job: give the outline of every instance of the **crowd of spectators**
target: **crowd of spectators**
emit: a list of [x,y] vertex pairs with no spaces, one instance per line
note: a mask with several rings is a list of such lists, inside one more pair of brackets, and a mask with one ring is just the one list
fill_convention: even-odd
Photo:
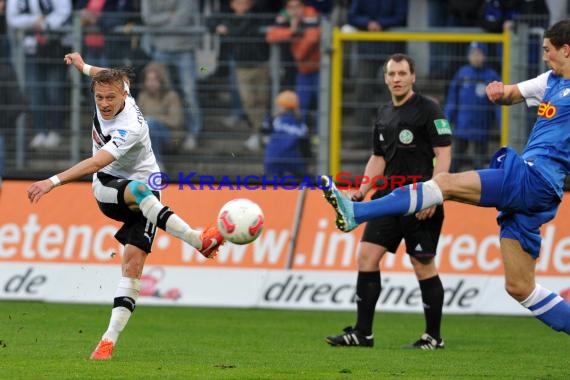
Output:
[[[395,28],[408,28],[408,9],[413,0],[288,0],[282,1],[254,0],[0,0],[1,94],[15,94],[1,97],[0,141],[12,135],[15,118],[23,111],[27,113],[26,145],[30,151],[49,151],[66,145],[66,106],[69,102],[69,84],[67,68],[61,62],[64,53],[73,49],[69,32],[53,32],[63,27],[69,27],[76,14],[83,28],[82,52],[87,61],[97,66],[110,66],[132,62],[134,57],[144,58],[138,68],[138,86],[133,86],[133,93],[144,85],[148,96],[148,86],[156,82],[169,88],[158,92],[162,94],[175,92],[183,110],[180,121],[165,123],[158,115],[150,124],[163,124],[161,129],[155,129],[157,144],[175,130],[178,151],[192,151],[199,147],[204,120],[198,84],[202,68],[198,67],[199,49],[205,34],[220,41],[217,68],[225,68],[231,101],[222,124],[229,128],[240,123],[248,124],[251,134],[243,143],[245,149],[258,152],[264,148],[261,130],[263,120],[271,114],[269,62],[269,45],[277,42],[282,49],[281,90],[293,90],[299,98],[299,113],[311,134],[316,134],[318,125],[317,108],[320,49],[320,18],[328,18],[336,26],[350,25],[353,30],[370,31],[383,31]],[[567,2],[551,0],[478,0],[474,1],[428,0],[426,18],[428,27],[479,27],[492,33],[513,27],[513,21],[526,14],[543,14],[553,22],[567,11]],[[377,90],[384,87],[381,66],[386,56],[397,51],[405,52],[405,43],[359,43],[355,50],[358,76],[354,83],[356,102],[365,108],[355,111],[355,125],[365,129],[371,125],[376,107],[383,97]],[[430,51],[430,76],[451,79],[459,66],[450,65],[451,60],[437,59],[444,53],[442,44],[432,44]],[[15,86],[13,60],[14,43],[22,43],[26,64],[23,84]],[[484,49],[490,59],[498,54],[490,45]],[[203,27],[202,32],[188,34],[184,28]],[[134,26],[147,27],[146,33],[131,33]],[[22,30],[24,38],[9,38],[15,30]],[[464,57],[465,45],[461,45],[460,57]],[[154,70],[144,68],[149,63]]]

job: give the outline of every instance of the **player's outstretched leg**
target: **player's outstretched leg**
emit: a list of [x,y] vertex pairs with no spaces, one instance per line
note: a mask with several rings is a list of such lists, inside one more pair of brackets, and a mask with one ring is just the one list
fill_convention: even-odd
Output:
[[183,220],[178,216],[168,207],[163,205],[153,193],[147,185],[138,181],[131,181],[127,187],[126,191],[130,191],[144,216],[155,225],[170,234],[181,239],[194,247],[203,255],[208,258],[214,258],[217,254],[219,248],[225,241],[217,227],[209,227],[200,233],[199,231],[193,229]]
[[354,219],[353,202],[349,199],[340,191],[335,186],[330,177],[326,176],[321,176],[321,189],[323,190],[324,196],[327,201],[334,209],[336,213],[336,224],[339,229],[345,232],[348,232],[356,228],[358,225]]
[[559,295],[549,290],[544,288],[540,285],[536,284],[535,289],[521,304],[532,312],[535,317],[556,331],[562,331],[570,335],[570,305]]
[[341,230],[347,232],[352,230],[362,223],[379,217],[405,215],[412,214],[429,207],[443,203],[443,195],[437,183],[433,180],[415,183],[396,189],[386,196],[367,202],[353,202],[349,199],[340,191],[335,186],[330,177],[326,176],[321,176],[321,188],[328,203],[332,205],[337,215],[336,220],[337,227]]

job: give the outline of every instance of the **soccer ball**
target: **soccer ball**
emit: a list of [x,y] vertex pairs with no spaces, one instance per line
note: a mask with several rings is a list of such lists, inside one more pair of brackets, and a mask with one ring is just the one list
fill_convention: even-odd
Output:
[[217,225],[222,235],[226,240],[239,245],[247,244],[252,242],[261,234],[264,223],[264,216],[260,207],[254,202],[248,199],[243,198],[239,198],[228,201],[221,209],[218,215],[217,221]]

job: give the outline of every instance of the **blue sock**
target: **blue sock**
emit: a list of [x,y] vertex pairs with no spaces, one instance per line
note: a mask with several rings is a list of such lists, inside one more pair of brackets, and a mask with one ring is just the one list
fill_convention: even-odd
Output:
[[377,218],[387,216],[406,215],[416,213],[422,209],[443,203],[443,195],[438,185],[432,180],[429,181],[416,183],[397,188],[388,195],[368,202],[357,202],[353,203],[355,220],[358,224]]
[[535,289],[527,299],[521,302],[521,304],[530,310],[535,317],[556,331],[563,331],[570,335],[570,305],[561,297],[557,294],[536,284]]
[[537,318],[547,325],[553,329],[557,331],[561,331],[565,332],[570,336],[570,305],[562,299],[561,301],[554,306],[550,309],[540,315],[536,315],[536,319]]

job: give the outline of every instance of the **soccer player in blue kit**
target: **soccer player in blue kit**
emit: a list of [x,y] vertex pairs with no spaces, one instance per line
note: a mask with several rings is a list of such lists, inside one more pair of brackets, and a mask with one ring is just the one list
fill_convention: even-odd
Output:
[[538,105],[538,116],[526,147],[520,156],[509,147],[501,148],[492,158],[489,169],[456,173],[438,173],[433,179],[397,189],[385,197],[362,203],[353,202],[337,189],[328,176],[321,177],[325,197],[335,210],[337,227],[346,232],[369,220],[383,216],[412,214],[432,206],[442,204],[446,199],[485,207],[495,207],[500,211],[497,220],[500,227],[500,244],[505,274],[505,287],[508,294],[532,312],[534,316],[556,331],[562,331],[570,335],[570,306],[561,296],[535,283],[535,268],[541,245],[540,226],[554,218],[562,198],[565,178],[570,174],[570,19],[557,22],[545,32],[543,40],[543,58],[550,70],[533,79],[510,85],[495,81],[486,86],[487,97],[496,104],[511,105],[525,101],[528,106]]

